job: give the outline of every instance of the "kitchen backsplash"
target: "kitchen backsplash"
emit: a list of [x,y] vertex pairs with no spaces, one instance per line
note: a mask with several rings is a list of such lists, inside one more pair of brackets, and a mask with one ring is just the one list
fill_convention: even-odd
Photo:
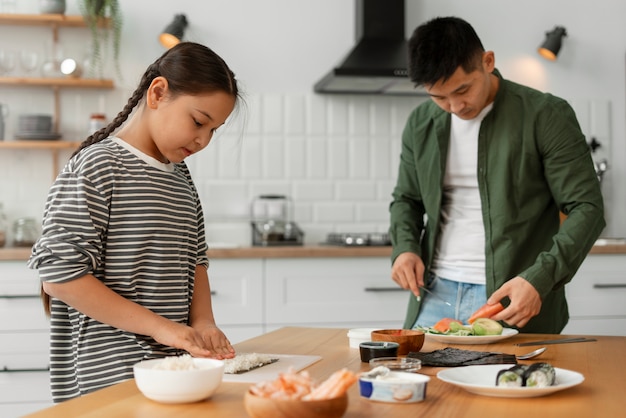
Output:
[[[290,95],[247,95],[229,126],[216,137],[206,150],[188,160],[203,203],[209,242],[214,243],[245,245],[251,244],[250,205],[255,197],[262,194],[283,194],[293,198],[294,219],[305,232],[305,243],[312,244],[324,241],[328,232],[386,232],[388,225],[388,208],[395,179],[400,150],[400,139],[406,118],[412,109],[426,98],[411,97]],[[0,197],[10,221],[26,216],[40,218],[52,177],[52,152],[47,150],[15,150],[1,149],[0,154]],[[112,92],[62,95],[62,131],[65,139],[85,137],[90,113],[101,112],[111,118],[121,109],[131,92],[117,89]],[[603,145],[596,152],[599,158],[610,158],[610,103],[599,100],[572,101],[584,131]],[[70,155],[70,151],[61,151],[58,156],[60,168]],[[12,137],[16,118],[12,118],[7,129],[7,139]],[[610,167],[602,189],[610,190]],[[609,207],[610,194],[605,197]],[[42,95],[41,100],[50,100]]]

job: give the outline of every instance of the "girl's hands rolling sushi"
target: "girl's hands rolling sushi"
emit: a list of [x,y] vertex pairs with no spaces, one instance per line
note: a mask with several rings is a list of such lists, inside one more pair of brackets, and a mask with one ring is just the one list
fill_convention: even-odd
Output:
[[[156,341],[162,344],[184,350],[194,357],[227,358],[222,352],[228,352],[228,348],[224,349],[224,344],[219,347],[219,351],[212,346],[213,341],[219,341],[219,337],[214,340],[205,338],[206,333],[203,333],[189,326],[171,321],[167,320],[167,325],[159,326],[156,331],[152,336]],[[221,334],[225,340],[227,338]],[[228,347],[232,348],[228,342]]]
[[199,327],[194,324],[194,328],[198,329],[201,335],[205,345],[205,347],[212,351],[211,357],[219,359],[224,359],[233,358],[235,355],[235,351],[230,342],[222,331],[214,324],[209,324]]
[[486,303],[491,304],[497,303],[507,296],[512,302],[503,310],[490,318],[494,320],[501,320],[510,325],[515,326],[520,328],[526,325],[530,319],[539,313],[542,305],[541,297],[537,291],[528,281],[523,278],[518,276],[506,282],[490,296]]

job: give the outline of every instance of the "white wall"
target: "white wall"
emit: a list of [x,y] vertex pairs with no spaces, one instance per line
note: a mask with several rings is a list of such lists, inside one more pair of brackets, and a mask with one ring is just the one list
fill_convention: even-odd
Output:
[[[249,244],[248,207],[254,196],[266,192],[291,194],[296,204],[296,221],[306,230],[308,242],[319,242],[330,231],[384,231],[387,227],[387,210],[399,152],[399,138],[407,113],[423,99],[370,96],[320,96],[312,93],[312,85],[347,53],[354,43],[354,2],[350,0],[223,0],[160,2],[135,0],[121,2],[125,19],[121,56],[123,76],[114,91],[63,91],[61,95],[62,116],[61,127],[65,139],[82,141],[90,112],[101,111],[112,117],[120,110],[148,64],[164,51],[155,38],[176,13],[185,13],[190,21],[187,39],[209,45],[229,63],[239,79],[246,96],[246,123],[232,125],[231,130],[190,161],[203,199],[211,241],[232,241]],[[470,2],[446,0],[407,0],[407,35],[420,23],[438,15],[457,15],[473,23],[487,49],[495,50],[497,65],[505,77],[560,96],[572,101],[586,135],[599,137],[610,151],[610,168],[603,185],[610,223],[603,236],[626,236],[626,221],[620,215],[626,202],[626,192],[615,179],[624,177],[626,157],[625,104],[626,2],[619,0],[574,0],[528,1],[474,0]],[[51,162],[48,152],[0,151],[0,196],[11,219],[25,215],[39,217],[51,179]],[[11,111],[6,137],[13,135],[19,112],[52,112],[52,95],[45,89],[19,89],[0,85],[0,103],[9,103]],[[0,48],[21,46],[45,52],[45,41],[50,29],[0,26]],[[557,62],[542,61],[534,52],[546,33],[556,25],[566,26],[568,34]],[[81,29],[61,29],[64,55],[79,58],[85,54],[87,34]],[[18,13],[38,13],[38,0],[19,0]],[[68,0],[68,14],[78,14],[77,0]]]

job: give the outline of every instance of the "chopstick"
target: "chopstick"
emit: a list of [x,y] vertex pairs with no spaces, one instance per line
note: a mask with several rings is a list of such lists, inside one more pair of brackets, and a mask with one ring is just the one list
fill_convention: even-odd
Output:
[[596,339],[590,338],[580,337],[582,338],[571,338],[552,340],[548,340],[538,341],[519,343],[514,345],[521,347],[524,346],[555,344],[575,343],[580,342],[588,342],[597,341]]

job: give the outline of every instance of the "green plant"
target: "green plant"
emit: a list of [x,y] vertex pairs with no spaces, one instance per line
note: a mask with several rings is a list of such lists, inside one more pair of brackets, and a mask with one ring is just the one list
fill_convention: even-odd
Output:
[[[113,55],[112,57],[117,75],[121,77],[121,73],[119,65],[119,55],[121,36],[121,32],[123,21],[122,14],[118,0],[78,0],[78,4],[82,15],[92,35],[92,43],[89,73],[93,76],[103,77],[104,56],[104,52],[103,48],[108,48],[110,39]],[[105,18],[110,19],[110,28],[102,23]]]

